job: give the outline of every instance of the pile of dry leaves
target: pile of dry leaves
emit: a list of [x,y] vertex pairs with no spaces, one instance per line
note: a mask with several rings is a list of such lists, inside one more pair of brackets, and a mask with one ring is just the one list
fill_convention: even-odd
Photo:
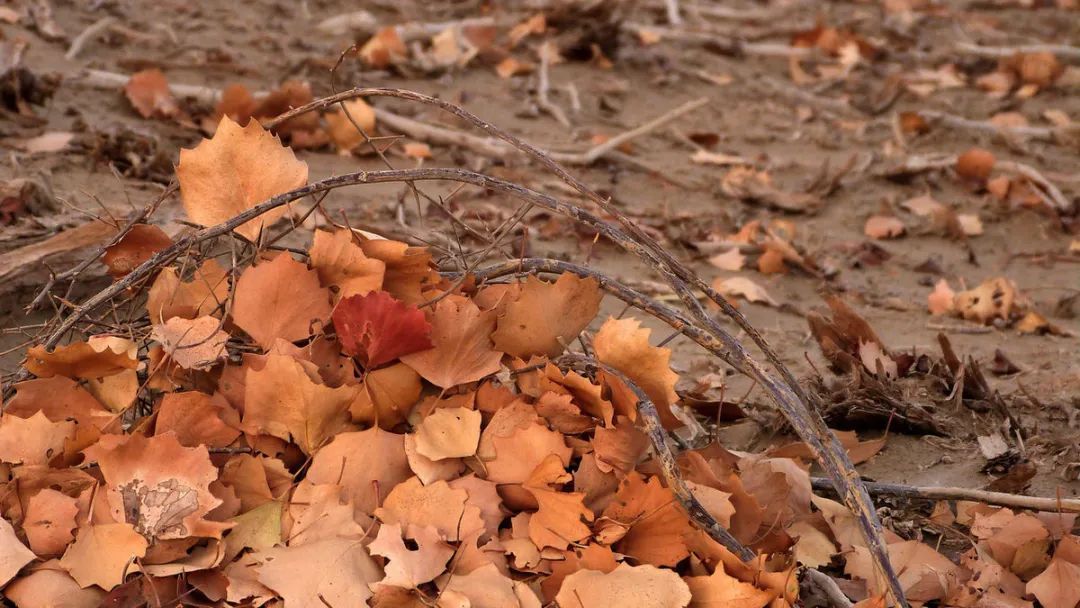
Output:
[[[0,527],[0,579],[5,597],[20,607],[117,605],[467,607],[564,606],[780,608],[800,604],[800,568],[815,568],[863,607],[890,604],[855,517],[841,504],[813,494],[808,470],[812,452],[801,445],[766,454],[733,453],[716,444],[678,453],[674,476],[664,463],[671,449],[649,437],[652,422],[638,395],[647,395],[667,430],[684,425],[668,349],[650,343],[650,331],[633,318],[607,318],[589,335],[603,296],[597,280],[564,273],[551,283],[534,275],[498,283],[445,277],[435,271],[429,251],[340,226],[315,230],[305,253],[262,247],[248,259],[224,262],[194,250],[156,272],[137,321],[56,348],[32,347],[23,367],[35,377],[15,384],[0,422],[0,454],[4,475]],[[973,503],[939,504],[925,517],[935,536],[967,528],[972,547],[953,561],[919,539],[886,532],[889,554],[909,602],[962,606],[1073,608],[1080,599],[1080,538],[1070,534],[1075,515],[1024,513]],[[225,116],[212,139],[182,153],[177,173],[185,210],[193,222],[215,226],[309,180],[307,166],[252,119],[244,128]],[[173,243],[160,229],[144,223],[128,233],[103,259],[117,280]],[[758,557],[745,562],[694,523],[678,493],[684,483],[704,510]],[[264,229],[290,213],[283,205],[234,228],[238,237],[263,244]],[[885,445],[848,436],[844,442],[855,461],[870,458]],[[891,359],[861,343],[855,353],[878,368]],[[578,339],[588,357],[564,355]],[[774,246],[781,263],[798,261]]]

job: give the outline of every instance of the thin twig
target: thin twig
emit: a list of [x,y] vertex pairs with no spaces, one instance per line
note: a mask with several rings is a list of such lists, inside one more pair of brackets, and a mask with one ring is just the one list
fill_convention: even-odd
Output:
[[1051,53],[1059,57],[1074,60],[1080,60],[1080,47],[1058,44],[1038,44],[1011,46],[985,46],[962,42],[954,46],[955,50],[961,53],[985,57],[1005,58],[1018,54]]
[[851,608],[853,605],[849,598],[843,593],[833,578],[824,573],[812,568],[806,568],[804,571],[804,577],[825,595],[829,601],[831,608]]
[[[864,485],[871,494],[877,496],[890,496],[931,500],[960,500],[984,503],[990,505],[1050,512],[1080,513],[1080,500],[1025,496],[1006,493],[957,487],[915,486],[891,483],[869,482],[863,481]],[[820,478],[811,478],[813,489],[827,491],[832,489],[828,479]]]
[[1074,208],[1073,202],[1068,199],[1059,188],[1032,166],[1014,161],[1000,161],[994,164],[997,168],[1014,171],[1036,185],[1045,202],[1052,208],[1066,215],[1071,215]]
[[73,39],[65,55],[65,59],[71,60],[75,59],[89,40],[100,33],[107,29],[117,21],[113,16],[107,16],[99,19],[85,29]]
[[919,110],[918,114],[928,121],[940,123],[951,128],[997,135],[1010,135],[1019,137],[1051,142],[1057,141],[1059,133],[1064,133],[1065,129],[1056,127],[1010,126],[1000,126],[988,121],[973,120],[945,112],[930,110]]

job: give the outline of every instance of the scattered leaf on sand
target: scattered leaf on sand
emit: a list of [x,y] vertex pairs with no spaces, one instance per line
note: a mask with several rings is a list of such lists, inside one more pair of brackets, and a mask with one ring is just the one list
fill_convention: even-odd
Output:
[[719,278],[715,280],[712,286],[715,290],[726,297],[742,297],[752,303],[763,303],[774,307],[778,307],[779,303],[771,297],[765,289],[750,279],[745,277],[733,277],[725,279]]
[[[204,140],[194,149],[182,149],[176,171],[184,209],[194,222],[207,226],[219,224],[277,195],[302,186],[308,181],[307,163],[297,160],[294,153],[253,119],[243,128],[227,117],[222,117],[214,136]],[[262,230],[286,214],[287,206],[281,206],[237,227],[233,230],[254,243]]]
[[876,215],[867,219],[864,228],[864,234],[875,239],[887,239],[899,237],[904,234],[905,230],[904,223],[898,218],[891,216]]
[[327,132],[339,153],[347,155],[361,145],[366,143],[365,135],[370,138],[375,136],[376,117],[374,109],[362,99],[357,98],[343,102],[348,114],[339,107],[325,115],[328,127]]
[[180,109],[169,88],[165,75],[158,68],[153,68],[134,73],[124,87],[125,94],[132,105],[143,118],[171,118],[180,114]]
[[943,278],[938,280],[933,291],[928,295],[928,308],[930,313],[935,316],[946,314],[953,312],[955,308],[955,293],[949,285],[947,280]]

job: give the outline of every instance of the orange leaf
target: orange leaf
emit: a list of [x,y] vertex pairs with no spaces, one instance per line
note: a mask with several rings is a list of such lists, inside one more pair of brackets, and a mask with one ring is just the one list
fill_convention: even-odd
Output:
[[61,568],[58,560],[50,560],[32,572],[13,581],[4,589],[4,596],[21,608],[99,608],[106,594],[100,589],[92,586],[84,589],[66,572]]
[[652,608],[662,606],[666,608],[685,608],[691,602],[691,593],[686,583],[672,570],[660,569],[650,565],[631,566],[623,563],[609,573],[592,570],[580,570],[566,577],[556,598],[556,603],[562,608],[591,608],[601,606],[617,606],[621,608]]
[[382,288],[396,298],[409,304],[421,304],[425,299],[421,292],[430,284],[438,282],[439,276],[430,268],[431,256],[425,247],[411,247],[404,243],[387,240],[365,240],[359,244],[366,257],[384,261],[386,268]]
[[1074,608],[1080,601],[1080,585],[1076,585],[1080,578],[1080,566],[1056,557],[1042,573],[1027,582],[1026,591],[1036,597],[1044,608]]
[[602,296],[596,280],[591,278],[581,278],[571,274],[562,274],[555,283],[546,283],[531,274],[526,280],[516,299],[506,305],[505,311],[499,316],[497,330],[491,335],[496,348],[510,355],[524,359],[532,355],[558,356],[596,316]]
[[[356,98],[344,102],[348,115],[339,106],[335,111],[327,113],[324,117],[327,123],[327,134],[337,149],[339,153],[347,155],[362,144],[366,143],[365,133],[369,138],[375,136],[376,117],[374,109],[362,99]],[[358,130],[357,126],[364,131]]]
[[694,608],[712,606],[721,606],[733,608],[762,608],[768,604],[776,594],[772,592],[760,589],[751,584],[742,582],[726,573],[723,564],[717,564],[714,573],[710,576],[702,576],[688,577],[684,579],[693,597],[689,607]]
[[220,317],[223,313],[223,304],[229,296],[228,273],[212,258],[206,260],[196,271],[190,281],[181,281],[176,271],[172,267],[163,269],[158,275],[149,291],[146,304],[152,323],[159,324],[177,316],[188,318],[211,315]]
[[314,382],[297,359],[284,355],[270,354],[263,370],[248,370],[247,375],[242,429],[250,433],[261,433],[296,442],[305,454],[313,454],[329,439],[346,428],[349,419],[348,410],[359,389],[353,385],[333,388]]
[[313,333],[312,323],[327,321],[331,313],[330,298],[327,290],[319,286],[317,275],[287,254],[280,254],[272,260],[246,269],[237,281],[232,316],[235,323],[265,349],[269,349],[279,337],[290,342],[306,338]]
[[887,239],[901,236],[905,231],[905,227],[902,221],[898,218],[891,216],[875,215],[867,219],[864,228],[864,234],[869,237],[876,239]]
[[182,446],[174,435],[168,434],[148,438],[136,435],[103,435],[99,442],[84,451],[88,462],[97,462],[106,483],[106,496],[113,520],[130,524],[134,531],[149,539],[176,539],[198,536],[219,538],[228,525],[205,520],[206,515],[222,502],[209,491],[209,484],[218,478],[218,469],[212,464],[206,447],[188,448]]
[[5,519],[0,519],[0,586],[4,585],[14,577],[22,567],[34,560],[36,557],[32,551],[22,544],[18,538],[11,524]]
[[500,370],[501,353],[492,349],[490,336],[495,327],[495,317],[491,311],[481,311],[470,299],[452,294],[437,303],[431,319],[433,348],[401,357],[402,362],[414,369],[426,380],[441,388],[447,388],[481,379]]
[[[623,372],[643,390],[654,403],[666,428],[676,428],[684,425],[671,412],[670,406],[679,400],[674,388],[679,376],[670,368],[671,349],[651,346],[649,340],[651,330],[641,327],[640,322],[633,318],[621,319],[609,317],[592,340],[597,359]],[[623,384],[616,378],[604,375],[605,384]],[[632,419],[636,419],[635,410],[620,412]]]
[[413,537],[424,527],[434,527],[446,540],[455,541],[467,538],[485,528],[478,507],[467,504],[468,492],[463,489],[453,489],[443,480],[424,486],[416,476],[393,487],[381,507],[375,511],[376,517],[385,524],[401,524],[407,536]]
[[144,556],[148,546],[147,540],[129,524],[123,523],[90,525],[79,529],[76,540],[68,549],[60,561],[60,565],[83,587],[96,585],[107,591],[123,583],[125,573],[131,570],[133,561]]
[[321,283],[325,286],[336,286],[335,300],[355,295],[362,295],[380,289],[383,283],[386,266],[385,262],[367,257],[359,245],[353,242],[351,232],[347,230],[338,230],[330,232],[320,230],[315,233],[313,246],[310,251],[311,266],[317,271]]
[[529,518],[529,537],[539,550],[550,547],[565,551],[571,543],[577,543],[589,537],[591,531],[581,520],[592,521],[594,517],[593,512],[583,505],[584,493],[569,493],[556,491],[549,488],[549,484],[563,484],[571,480],[571,475],[566,472],[558,455],[552,453],[538,466],[524,485],[525,489],[535,497],[540,509]]
[[[631,472],[621,484],[615,498],[603,511],[603,519],[628,528],[615,547],[617,551],[633,557],[643,563],[661,566],[674,566],[690,553],[683,539],[684,534],[693,530],[688,519],[670,490],[662,486],[657,476],[647,480],[639,473]],[[602,526],[599,519],[595,527]]]
[[117,279],[125,276],[156,253],[168,247],[173,244],[172,239],[158,226],[147,224],[134,224],[120,241],[106,249],[101,261],[108,267],[110,275]]
[[127,369],[137,369],[138,361],[125,350],[117,351],[107,345],[97,345],[86,342],[75,342],[64,346],[60,346],[49,352],[40,344],[29,349],[24,367],[41,379],[58,375],[74,379],[79,378],[84,379],[97,378],[115,374]]
[[343,486],[359,512],[371,514],[389,491],[411,477],[404,449],[404,436],[374,428],[359,432],[341,433],[315,455],[306,477],[309,482],[317,484],[338,484]]
[[[227,117],[223,117],[213,138],[204,140],[194,149],[182,149],[176,171],[184,209],[194,222],[207,226],[219,224],[275,196],[302,186],[308,181],[307,163],[297,160],[292,150],[281,145],[277,137],[264,130],[257,121],[250,121],[246,127],[241,127]],[[234,229],[236,233],[254,242],[263,228],[272,224],[288,211],[282,205]]]
[[165,75],[158,68],[151,68],[133,74],[124,87],[125,94],[132,105],[141,116],[145,118],[155,117],[166,118],[175,117],[180,113],[180,109],[169,88]]
[[275,592],[290,606],[363,606],[371,595],[369,584],[378,582],[382,577],[382,572],[362,544],[354,540],[337,538],[296,546],[270,548],[262,554],[264,562],[258,569],[258,581]]
[[403,363],[397,363],[386,367],[370,371],[364,376],[361,392],[350,406],[350,412],[354,422],[371,424],[377,423],[379,427],[389,430],[406,420],[420,396],[422,389],[422,382],[418,374]]
[[170,319],[161,325],[154,325],[152,338],[161,343],[165,353],[181,368],[207,371],[221,359],[225,357],[225,345],[229,338],[228,334],[221,330],[222,322],[214,317],[204,316],[192,320],[176,317]]
[[955,308],[955,293],[949,285],[947,280],[943,278],[938,280],[933,291],[928,296],[927,301],[930,314],[936,316],[952,312]]
[[60,555],[74,539],[73,530],[77,527],[76,515],[79,511],[77,500],[53,489],[46,488],[33,495],[29,500],[23,522],[23,527],[30,547],[39,557]]
[[438,408],[416,426],[416,449],[419,454],[433,461],[471,456],[475,454],[480,435],[481,415],[479,411],[459,407],[457,408]]
[[68,421],[52,422],[41,410],[28,418],[21,418],[10,414],[0,417],[0,461],[13,464],[38,465],[47,464],[52,458],[61,454],[66,441],[75,433],[76,423]]
[[370,553],[386,557],[390,562],[385,566],[386,575],[378,585],[389,585],[411,589],[434,579],[445,571],[447,562],[454,553],[454,549],[443,541],[433,527],[418,528],[413,531],[417,534],[412,538],[417,548],[413,549],[408,548],[402,538],[402,527],[397,524],[385,524],[380,527],[377,537],[368,546]]
[[155,425],[155,434],[174,433],[181,444],[190,447],[197,447],[201,444],[211,448],[222,448],[228,446],[240,436],[238,415],[220,395],[211,396],[197,391],[165,393],[158,410]]

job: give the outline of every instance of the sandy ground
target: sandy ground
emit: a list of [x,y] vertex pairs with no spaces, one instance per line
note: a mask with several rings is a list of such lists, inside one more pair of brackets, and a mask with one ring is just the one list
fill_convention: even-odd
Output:
[[[1012,329],[975,329],[958,319],[929,317],[925,300],[939,274],[957,288],[1005,275],[1062,329],[1080,334],[1079,307],[1057,306],[1080,287],[1080,258],[1067,256],[1070,222],[1030,208],[1004,210],[987,194],[965,186],[946,172],[923,173],[901,182],[875,177],[875,171],[906,155],[960,153],[976,144],[1052,176],[1074,202],[1080,189],[1077,144],[1009,140],[989,134],[943,128],[906,138],[906,150],[899,150],[891,124],[893,113],[935,108],[981,121],[1002,110],[1020,112],[1034,125],[1046,125],[1043,112],[1056,109],[1080,121],[1080,87],[1052,87],[1028,99],[993,99],[971,86],[939,89],[923,98],[905,91],[886,111],[835,116],[770,88],[770,81],[794,90],[786,57],[733,57],[668,39],[647,48],[624,36],[602,39],[614,66],[569,61],[552,69],[552,99],[570,113],[571,129],[535,109],[534,77],[501,78],[483,62],[442,75],[366,72],[352,59],[339,72],[340,86],[401,86],[459,102],[478,115],[548,149],[582,150],[594,135],[614,135],[702,95],[710,99],[705,107],[632,143],[637,164],[601,161],[576,173],[649,228],[705,278],[747,275],[785,306],[739,305],[801,378],[818,370],[831,377],[807,328],[805,312],[825,307],[822,293],[839,293],[867,319],[891,350],[938,355],[937,333],[947,333],[957,351],[988,366],[999,348],[1023,371],[1006,377],[988,376],[1022,426],[1025,454],[1039,467],[1031,491],[1040,495],[1075,494],[1080,485],[1065,478],[1066,464],[1080,460],[1073,420],[1080,405],[1080,344],[1075,337],[1020,335]],[[28,40],[25,65],[35,72],[63,77],[50,103],[33,109],[39,120],[0,119],[0,136],[9,142],[51,131],[75,131],[77,143],[68,152],[31,155],[10,149],[0,165],[0,179],[34,176],[65,201],[51,217],[27,218],[0,230],[0,252],[6,252],[87,221],[76,209],[124,215],[159,193],[169,174],[120,178],[84,143],[104,134],[128,133],[174,162],[179,147],[197,144],[200,132],[173,122],[139,118],[118,90],[105,91],[80,84],[79,70],[90,68],[126,74],[151,64],[162,67],[171,82],[221,88],[235,82],[266,91],[288,78],[308,80],[317,95],[330,92],[329,68],[352,39],[320,33],[314,27],[320,20],[357,7],[348,2],[81,2],[54,0],[55,19],[69,39],[108,14],[125,28],[92,39],[75,60],[64,59],[69,41],[48,41],[22,25],[0,25],[4,40]],[[854,107],[877,107],[889,96],[898,74],[952,63],[971,75],[994,69],[994,60],[954,53],[950,45],[966,36],[992,45],[1080,40],[1078,13],[1055,9],[967,7],[950,2],[906,28],[890,22],[877,4],[837,3],[794,4],[764,22],[713,21],[716,28],[755,39],[786,43],[792,33],[816,23],[845,24],[880,47],[882,55],[843,80],[817,87],[819,98],[848,98]],[[859,469],[879,481],[979,487],[990,481],[973,438],[999,430],[1001,417],[947,404],[935,412],[950,423],[951,437],[892,436],[885,451]],[[827,279],[794,270],[764,276],[751,267],[734,274],[716,269],[689,243],[735,232],[749,221],[779,218],[795,224],[794,244],[807,256],[839,270]],[[726,168],[692,163],[690,134],[714,135],[713,151],[749,158],[781,187],[795,191],[823,172],[854,164],[818,213],[785,213],[728,197],[719,187]],[[324,203],[330,215],[391,234],[431,235],[449,225],[436,209],[418,208],[398,185],[335,190]],[[918,231],[916,217],[898,212],[913,229],[903,238],[874,242],[889,258],[868,265],[863,227],[867,217],[923,193],[983,220],[986,233],[963,241]],[[529,253],[586,262],[633,284],[646,287],[658,280],[626,254],[535,213],[527,219]],[[430,166],[468,166],[566,197],[567,190],[535,168],[434,145]],[[479,227],[497,225],[515,203],[498,196],[466,192],[452,199],[451,206],[462,218]],[[381,165],[373,159],[320,150],[300,152],[314,179]],[[476,11],[453,3],[426,8],[406,2],[399,13],[377,4],[372,10],[389,23],[405,20],[440,21]],[[730,377],[724,396],[767,420],[770,403],[743,379]],[[672,341],[676,365],[689,381],[711,368],[701,351],[684,339]],[[13,280],[4,309],[17,312],[46,274],[40,269]],[[12,328],[48,318],[10,313],[3,325]],[[632,18],[662,24],[662,12],[639,9]],[[174,198],[157,218],[167,223],[181,214]],[[104,284],[99,271],[78,289],[86,294]],[[786,440],[760,432],[746,446]],[[449,185],[424,185],[429,194],[450,195]],[[725,437],[747,439],[745,421]],[[573,112],[568,85],[573,85],[582,106]],[[9,348],[25,339],[14,331],[4,337]],[[416,160],[390,155],[396,166],[411,166]],[[8,354],[5,372],[18,364],[17,354]],[[862,428],[864,436],[878,436],[882,428]],[[404,114],[416,111],[400,104],[388,104]],[[426,111],[417,119],[444,120]],[[60,269],[73,260],[53,260]]]

